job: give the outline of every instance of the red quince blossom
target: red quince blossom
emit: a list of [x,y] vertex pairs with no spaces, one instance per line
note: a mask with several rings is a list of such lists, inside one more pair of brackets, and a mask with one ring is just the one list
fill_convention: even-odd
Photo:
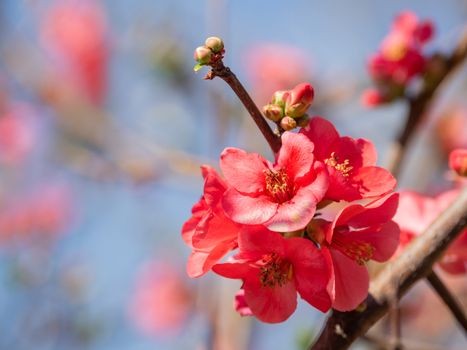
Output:
[[[379,51],[370,58],[368,64],[368,69],[371,76],[377,83],[381,98],[377,101],[381,103],[391,101],[402,93],[405,87],[413,78],[422,74],[425,70],[427,61],[422,51],[427,42],[433,37],[434,27],[431,21],[419,21],[415,14],[411,12],[403,12],[396,17],[390,32],[383,41]],[[370,106],[373,101],[367,98],[363,102],[368,102],[366,106]]]
[[184,240],[193,250],[188,260],[187,268],[187,272],[190,277],[198,277],[204,275],[215,264],[230,251],[237,247],[237,238],[241,225],[232,221],[225,215],[221,205],[221,201],[227,186],[214,169],[208,166],[202,166],[202,173],[205,180],[204,185],[204,193],[201,199],[192,208],[192,217],[183,225],[182,232],[182,236]]
[[303,135],[286,132],[282,136],[282,146],[273,164],[256,153],[248,153],[238,148],[227,148],[222,152],[220,163],[226,182],[230,187],[225,191],[222,203],[225,213],[235,222],[251,225],[261,224],[273,231],[287,232],[303,229],[313,217],[317,205],[322,199],[328,187],[328,177],[324,165],[319,162],[315,162],[313,154],[313,144]]
[[67,0],[56,0],[44,18],[42,29],[42,42],[48,53],[57,58],[65,72],[65,78],[72,81],[74,87],[78,87],[95,103],[102,103],[105,94],[106,68],[108,61],[109,46],[107,40],[107,26],[104,9],[98,1],[91,1],[87,0],[78,2]]
[[307,136],[315,145],[314,152],[316,159],[326,164],[326,167],[329,174],[329,187],[324,198],[336,201],[344,200],[351,201],[366,198],[372,198],[384,195],[392,191],[396,185],[396,180],[386,169],[375,166],[377,158],[376,150],[370,141],[363,139],[355,139],[348,137],[341,137],[333,125],[328,121],[320,117],[313,117],[306,128],[302,129],[301,133]]
[[131,299],[129,307],[129,315],[135,326],[145,334],[153,336],[165,336],[169,333],[175,333],[181,328],[188,317],[192,308],[193,298],[189,287],[180,274],[176,267],[168,263],[157,261],[151,261],[144,266],[137,279],[134,292]]
[[[400,226],[401,232],[400,251],[415,238],[423,233],[429,226],[455,199],[459,193],[459,189],[447,191],[435,197],[428,197],[412,191],[405,191],[400,193],[400,201],[398,209],[394,219]],[[467,272],[467,229],[465,229],[446,251],[443,257],[439,262],[439,266],[443,268],[446,272],[453,274],[462,274]]]
[[239,235],[239,253],[226,263],[214,265],[213,271],[224,277],[243,280],[244,300],[253,314],[262,321],[272,323],[284,321],[293,313],[297,305],[296,293],[299,293],[302,298],[322,312],[326,312],[331,306],[332,301],[328,291],[331,274],[331,262],[328,253],[320,251],[311,241],[299,237],[285,239],[278,233],[268,230],[262,226],[244,227]]
[[453,170],[460,176],[467,176],[467,149],[455,149],[450,153],[449,158],[449,167]]
[[319,244],[324,252],[329,251],[332,258],[333,268],[333,280],[334,284],[333,307],[340,311],[347,311],[355,309],[364,299],[367,295],[369,286],[369,277],[367,269],[364,264],[370,260],[381,262],[387,261],[395,252],[399,243],[399,229],[397,224],[391,219],[396,212],[398,201],[398,193],[393,193],[363,206],[359,204],[350,204],[339,212],[332,223],[321,219],[314,220],[307,230],[310,237]]

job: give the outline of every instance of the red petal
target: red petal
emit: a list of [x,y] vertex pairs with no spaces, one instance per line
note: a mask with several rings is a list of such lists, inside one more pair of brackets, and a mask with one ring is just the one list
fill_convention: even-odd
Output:
[[220,165],[226,181],[229,185],[241,192],[253,194],[264,190],[265,186],[265,179],[264,170],[269,169],[267,161],[258,154],[254,153],[248,153],[240,149],[232,148],[226,148],[222,153],[220,159]]
[[352,238],[371,244],[375,249],[371,259],[379,262],[383,262],[389,260],[395,252],[399,244],[400,230],[397,224],[393,221],[389,221],[380,227],[370,228],[360,231],[350,232],[349,234]]
[[288,282],[281,286],[277,285],[273,288],[269,287],[263,287],[260,282],[258,277],[254,278],[249,278],[244,282],[245,295],[245,299],[253,314],[261,321],[269,323],[276,323],[284,321],[295,311],[297,305],[296,290],[293,282]]
[[285,244],[286,240],[278,233],[270,231],[262,226],[253,226],[251,227],[245,227],[240,233],[238,242],[240,251],[239,255],[243,257],[247,254],[250,256],[262,256],[263,254],[275,252],[282,256],[285,254]]
[[301,130],[301,133],[305,134],[314,144],[314,155],[318,160],[323,161],[328,158],[331,151],[332,145],[339,140],[339,135],[332,123],[318,116],[311,119],[310,122],[306,128]]
[[277,158],[277,166],[281,168],[285,168],[289,178],[294,179],[302,177],[311,171],[314,159],[313,154],[314,145],[305,135],[288,132],[285,132],[282,136],[282,145]]
[[[397,210],[399,201],[399,193],[393,193],[391,194],[365,205],[363,210],[359,213],[355,213],[352,217],[347,219],[346,222],[349,226],[356,227],[367,227],[384,223],[390,221],[394,216]],[[340,219],[339,222],[343,222]]]
[[257,197],[251,197],[240,193],[234,189],[229,189],[224,194],[222,204],[225,212],[234,222],[251,225],[262,224],[271,218],[277,211],[278,204],[270,201],[268,197],[261,195]]
[[339,311],[348,311],[353,310],[365,299],[368,294],[369,284],[369,276],[366,267],[358,264],[354,261],[348,258],[335,249],[329,249],[333,260],[333,262],[335,281],[335,299],[333,303],[333,308]]
[[352,177],[352,182],[359,190],[362,198],[368,198],[385,195],[395,189],[397,183],[395,178],[391,174],[389,171],[380,167],[372,166],[370,167],[363,167],[357,170]]
[[293,265],[293,272],[297,290],[302,298],[322,312],[328,311],[331,306],[332,301],[327,289],[331,277],[332,267],[332,261],[327,252],[323,254],[311,241],[301,238],[292,238],[287,240],[287,256]]
[[191,254],[188,259],[187,266],[187,273],[189,277],[199,277],[203,275],[207,272],[220,260],[230,251],[236,247],[236,244],[231,242],[227,244],[220,244],[210,251],[204,251],[194,250]]
[[216,273],[224,277],[234,279],[244,279],[248,277],[248,276],[257,277],[259,270],[251,266],[248,262],[243,261],[237,261],[233,260],[233,262],[229,262],[221,264],[217,264],[212,267],[212,270]]

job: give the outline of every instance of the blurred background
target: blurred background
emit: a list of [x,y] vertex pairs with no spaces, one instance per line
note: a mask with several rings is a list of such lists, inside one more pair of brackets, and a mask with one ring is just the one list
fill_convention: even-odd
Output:
[[[389,147],[403,125],[407,106],[400,102],[369,111],[360,103],[361,92],[371,84],[365,67],[369,55],[377,50],[395,15],[402,10],[413,10],[422,19],[430,18],[436,25],[436,36],[427,51],[451,52],[467,22],[467,0],[374,1],[249,1],[208,0],[198,1],[144,0],[1,0],[0,5],[0,350],[91,349],[147,350],[152,349],[302,349],[319,330],[325,316],[303,302],[288,322],[269,326],[234,314],[232,302],[238,281],[226,281],[210,273],[199,280],[188,280],[184,266],[190,250],[180,238],[181,225],[190,217],[191,207],[203,192],[199,164],[218,165],[218,154],[229,145],[272,156],[266,144],[228,86],[220,78],[208,83],[202,79],[206,69],[194,74],[193,50],[212,34],[224,38],[227,62],[261,107],[276,89],[291,89],[297,83],[308,80],[314,86],[316,98],[311,111],[330,119],[343,135],[370,138],[378,148],[380,165],[387,163]],[[446,152],[467,142],[467,72],[464,66],[443,88],[418,134],[405,163],[399,186],[434,194],[446,187]],[[404,315],[403,334],[415,342],[424,342],[424,349],[465,349],[465,340],[448,312],[422,281],[405,299],[407,311]],[[465,302],[467,298],[466,277],[446,278],[454,293]],[[356,342],[354,349],[372,349],[371,345]]]

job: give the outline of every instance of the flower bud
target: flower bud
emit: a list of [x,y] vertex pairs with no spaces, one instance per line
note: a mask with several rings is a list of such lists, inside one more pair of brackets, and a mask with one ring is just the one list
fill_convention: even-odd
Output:
[[200,65],[204,65],[209,64],[209,63],[211,60],[212,54],[211,50],[203,46],[199,46],[201,47],[197,47],[194,52],[194,58]]
[[449,164],[450,168],[456,172],[459,176],[467,177],[467,149],[455,149],[450,153],[449,158]]
[[280,106],[272,104],[268,104],[263,107],[263,112],[266,117],[271,120],[275,122],[277,122],[284,116],[282,108]]
[[282,91],[277,91],[273,94],[271,102],[272,104],[277,105],[281,107],[284,107],[287,99],[288,99],[290,92],[286,90],[280,90]]
[[213,36],[206,39],[205,44],[205,46],[211,50],[213,51],[211,52],[217,53],[221,52],[224,48],[224,44],[222,40],[222,39]]
[[296,123],[295,119],[292,118],[288,116],[285,116],[280,122],[280,126],[281,126],[283,130],[288,131],[292,130],[297,127],[297,123]]
[[314,96],[314,91],[312,87],[309,83],[301,83],[291,90],[288,98],[286,102],[285,111],[285,115],[292,117],[299,117],[303,116],[310,106],[313,100]]

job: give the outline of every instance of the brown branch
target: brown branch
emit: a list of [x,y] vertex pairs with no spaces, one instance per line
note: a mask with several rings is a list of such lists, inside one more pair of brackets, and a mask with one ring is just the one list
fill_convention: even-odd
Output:
[[399,297],[405,294],[418,280],[427,276],[431,273],[433,264],[437,261],[448,246],[460,233],[467,224],[467,188],[464,189],[454,203],[439,216],[422,235],[415,239],[404,251],[399,257],[387,265],[384,269],[371,284],[369,294],[365,302],[367,307],[364,311],[341,312],[333,311],[316,341],[309,349],[313,350],[330,349],[336,350],[347,349],[356,338],[366,333],[370,327],[378,321],[382,316],[388,312],[389,302],[394,290],[396,290]]
[[433,270],[427,277],[428,281],[432,287],[448,307],[458,322],[461,327],[463,327],[465,333],[467,334],[467,318],[462,308],[462,307],[456,299],[450,292]]
[[430,60],[430,64],[433,66],[430,73],[426,78],[423,88],[416,97],[407,97],[409,108],[406,123],[395,144],[391,161],[390,169],[394,176],[398,177],[401,164],[405,156],[407,145],[410,141],[416,129],[423,117],[426,111],[431,104],[433,96],[437,93],[441,85],[461,64],[467,56],[467,27],[459,43],[452,53],[449,57],[444,57],[439,54],[434,54]]
[[246,90],[233,72],[223,64],[222,59],[219,59],[210,64],[212,69],[205,78],[206,79],[210,80],[217,76],[225,81],[232,89],[243,104],[267,141],[274,154],[278,152],[281,146],[281,138],[273,132],[269,125],[256,105]]

